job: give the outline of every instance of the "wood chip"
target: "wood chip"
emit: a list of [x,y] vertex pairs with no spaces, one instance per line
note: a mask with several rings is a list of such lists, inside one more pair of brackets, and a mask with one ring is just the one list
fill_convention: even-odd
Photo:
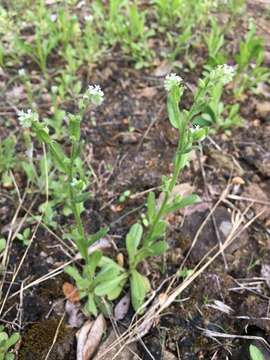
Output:
[[80,296],[79,292],[76,288],[75,286],[68,282],[65,282],[63,285],[62,289],[65,296],[71,303],[75,304],[80,302]]

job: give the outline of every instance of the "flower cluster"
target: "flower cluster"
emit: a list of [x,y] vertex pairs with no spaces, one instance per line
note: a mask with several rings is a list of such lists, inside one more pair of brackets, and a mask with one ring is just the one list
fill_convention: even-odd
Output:
[[38,122],[38,114],[34,112],[30,109],[28,109],[27,112],[23,111],[18,111],[18,118],[20,125],[24,128],[29,128],[32,126],[33,122]]
[[99,85],[90,85],[87,90],[83,97],[84,100],[92,103],[95,105],[101,105],[104,99],[104,93]]
[[230,82],[231,82],[235,74],[235,70],[233,66],[230,66],[226,64],[222,65],[219,65],[214,69],[210,72],[210,79],[214,81],[219,81],[223,83],[223,85],[225,85]]
[[182,78],[174,73],[173,73],[166,75],[164,82],[164,86],[167,92],[170,92],[174,86],[179,86],[183,80]]

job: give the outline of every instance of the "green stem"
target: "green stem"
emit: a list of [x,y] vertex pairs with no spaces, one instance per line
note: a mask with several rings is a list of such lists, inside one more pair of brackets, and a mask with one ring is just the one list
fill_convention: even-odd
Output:
[[166,192],[165,193],[164,198],[157,214],[154,220],[150,230],[147,236],[144,241],[144,245],[148,245],[151,240],[151,238],[158,223],[163,214],[165,208],[168,202],[169,198],[169,197],[175,186],[181,169],[180,166],[185,144],[185,142],[186,128],[188,123],[188,119],[184,123],[181,130],[179,132],[180,139],[179,140],[176,153],[176,157],[173,171],[173,175],[169,185],[168,191]]
[[[87,264],[88,260],[88,252],[87,243],[84,230],[83,224],[81,219],[80,212],[76,203],[75,202],[75,196],[74,191],[71,185],[71,183],[73,179],[73,171],[74,161],[73,156],[71,156],[71,160],[70,167],[68,175],[69,189],[69,193],[71,205],[71,209],[75,218],[76,225],[80,236],[82,237],[83,251],[84,253],[82,254]],[[71,154],[73,154],[75,144],[73,142],[72,147]]]

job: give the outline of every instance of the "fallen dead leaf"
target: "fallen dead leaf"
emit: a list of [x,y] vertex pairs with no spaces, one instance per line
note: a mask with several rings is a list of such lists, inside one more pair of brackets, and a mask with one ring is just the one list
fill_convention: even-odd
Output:
[[94,323],[94,321],[92,321],[88,320],[77,333],[77,355],[76,360],[83,360],[83,355],[84,347],[88,337],[88,335]]
[[266,101],[267,102],[256,102],[256,111],[259,116],[263,117],[267,116],[270,112],[270,102]]
[[19,86],[14,86],[11,90],[6,93],[7,98],[11,101],[21,100],[26,99],[26,95],[24,91],[24,87],[21,85]]
[[172,64],[165,61],[163,62],[161,62],[154,71],[153,75],[156,77],[163,77],[169,73],[171,72],[172,68]]
[[65,282],[62,287],[63,292],[65,296],[70,302],[74,304],[80,302],[80,296],[79,292],[76,288],[75,286],[68,282]]
[[140,98],[144,97],[147,98],[152,98],[156,96],[157,92],[157,88],[155,87],[146,87],[138,91],[137,92],[137,97]]
[[129,309],[130,303],[130,296],[128,293],[122,297],[115,307],[114,312],[114,319],[118,321],[124,319]]
[[67,300],[65,306],[65,310],[67,314],[68,318],[68,325],[69,325],[73,328],[79,328],[82,326],[83,322],[83,315],[80,310],[80,305],[77,303],[75,304]]
[[103,335],[106,329],[106,322],[102,314],[100,314],[95,321],[87,321],[83,326],[79,332],[77,346],[77,360],[90,360],[91,358],[97,350]]

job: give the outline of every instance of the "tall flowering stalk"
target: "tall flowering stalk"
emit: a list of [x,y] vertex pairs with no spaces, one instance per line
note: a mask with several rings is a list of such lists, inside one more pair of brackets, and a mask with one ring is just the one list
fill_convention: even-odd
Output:
[[197,195],[193,194],[185,197],[177,196],[173,197],[173,190],[179,179],[179,176],[184,167],[188,164],[190,152],[198,142],[202,141],[207,135],[209,129],[193,125],[199,116],[207,110],[207,104],[212,100],[213,89],[224,85],[231,81],[234,74],[233,68],[226,65],[216,67],[204,78],[199,80],[198,87],[194,97],[193,104],[189,110],[180,110],[179,106],[184,90],[183,81],[179,75],[173,74],[167,75],[164,82],[164,86],[168,94],[167,101],[167,108],[170,124],[178,130],[178,143],[173,164],[173,172],[171,177],[163,176],[163,182],[162,187],[163,199],[161,205],[157,203],[154,192],[149,193],[147,201],[147,218],[149,225],[145,232],[141,224],[137,223],[132,226],[126,238],[126,244],[129,257],[129,265],[131,281],[131,291],[133,307],[138,311],[142,310],[142,306],[146,295],[150,288],[149,282],[147,278],[138,272],[137,267],[140,262],[150,256],[162,255],[167,250],[167,244],[164,238],[167,225],[165,218],[168,214],[192,204],[198,200]]
[[[96,234],[88,235],[85,232],[81,217],[80,207],[83,202],[89,198],[89,192],[84,191],[87,186],[78,174],[75,163],[76,159],[80,157],[81,147],[81,122],[86,108],[91,104],[98,106],[103,102],[104,94],[99,85],[90,86],[85,94],[78,101],[79,110],[78,114],[69,114],[68,118],[69,124],[69,139],[71,146],[70,156],[68,156],[62,146],[50,136],[49,131],[43,122],[39,121],[38,114],[29,110],[26,112],[20,111],[18,114],[18,119],[22,127],[30,129],[39,141],[47,146],[50,154],[59,172],[66,175],[69,197],[70,207],[74,216],[76,226],[71,230],[71,235],[84,262],[82,274],[76,268],[70,266],[65,269],[67,273],[75,279],[79,291],[82,298],[87,297],[85,308],[87,312],[97,316],[98,311],[98,307],[102,305],[101,297],[106,296],[110,301],[117,297],[123,288],[118,285],[125,282],[127,275],[122,267],[117,264],[112,260],[102,256],[102,252],[98,250],[89,254],[89,248],[91,244],[98,240],[107,233],[108,229],[104,228],[100,229]],[[107,283],[114,280],[113,287]],[[98,268],[102,268],[102,271],[97,271]]]

